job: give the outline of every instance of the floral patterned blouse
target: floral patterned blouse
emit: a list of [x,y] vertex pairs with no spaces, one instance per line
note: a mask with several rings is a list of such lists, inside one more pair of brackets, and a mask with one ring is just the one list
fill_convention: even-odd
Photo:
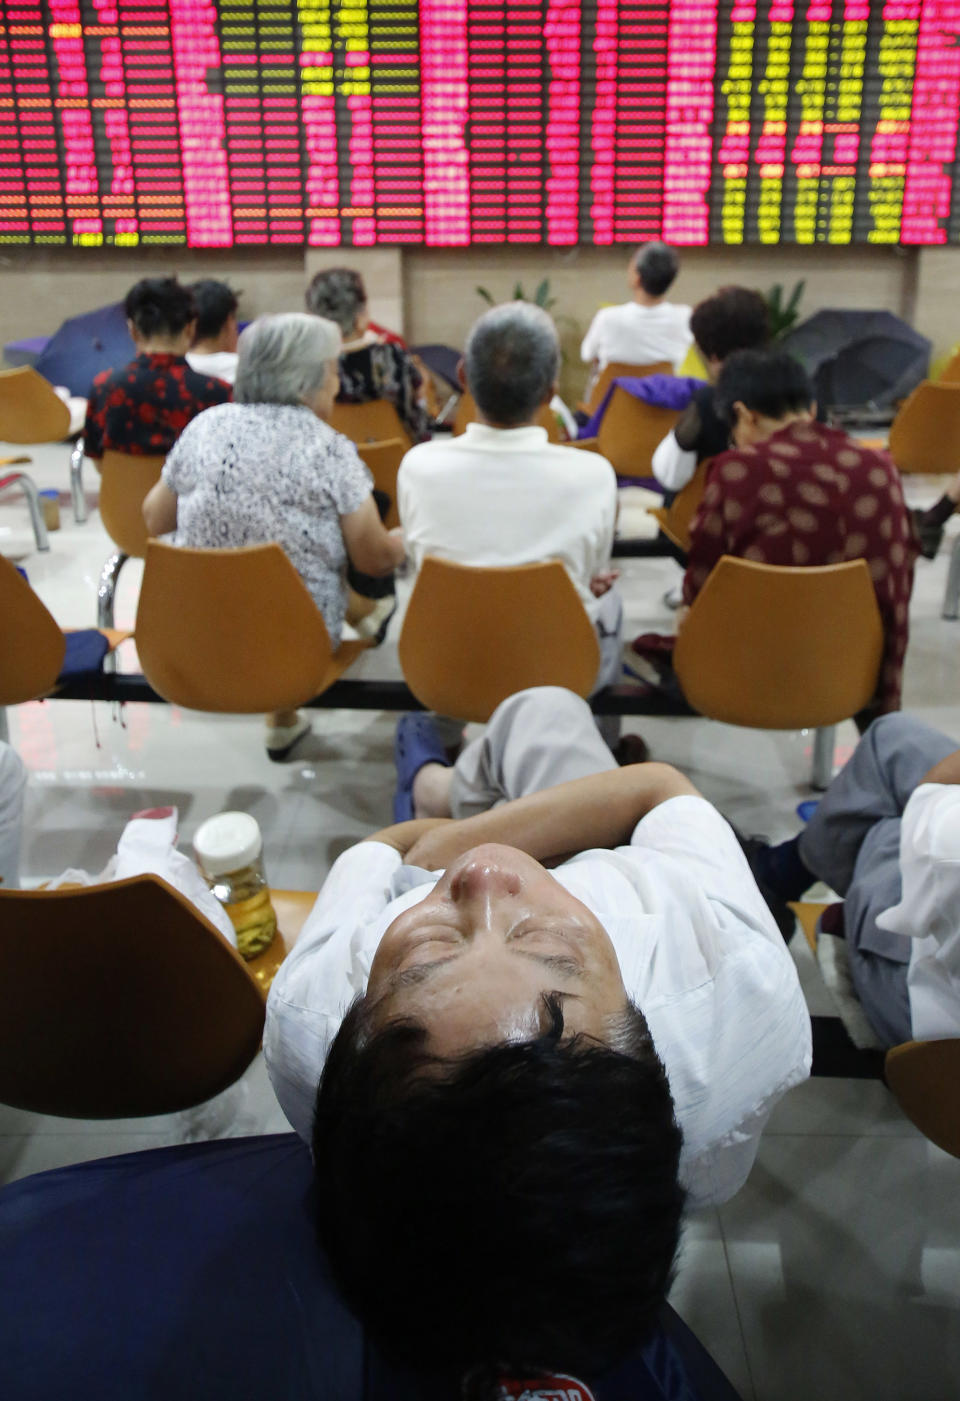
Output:
[[862,558],[868,563],[883,624],[885,641],[876,705],[877,713],[899,709],[908,632],[908,611],[917,549],[897,470],[887,456],[860,445],[843,432],[819,423],[796,421],[754,446],[732,449],[715,457],[708,471],[705,495],[691,526],[691,544],[683,589],[684,601],[690,605],[723,554],[773,565],[824,565]]
[[93,381],[84,431],[85,452],[92,458],[100,458],[106,449],[138,455],[165,455],[189,422],[206,408],[231,401],[232,391],[222,380],[193,371],[185,357],[164,353],[138,355],[130,364],[120,369],[103,371]]
[[339,518],[356,510],[371,496],[372,478],[352,443],[303,406],[268,404],[226,404],[203,412],[189,425],[167,457],[161,478],[177,498],[177,545],[199,548],[228,548],[271,542],[280,544],[308,588],[323,616],[334,647],[340,641],[346,601],[344,578],[347,556]]

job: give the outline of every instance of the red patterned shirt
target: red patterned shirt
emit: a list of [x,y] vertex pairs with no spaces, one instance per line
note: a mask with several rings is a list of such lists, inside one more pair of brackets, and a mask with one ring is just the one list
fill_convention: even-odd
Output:
[[897,470],[886,456],[861,446],[843,432],[815,422],[796,421],[753,447],[736,448],[715,457],[708,472],[705,494],[691,527],[691,544],[683,589],[685,603],[690,604],[723,554],[774,565],[826,565],[864,557],[869,565],[884,628],[884,655],[877,696],[877,711],[897,710],[900,705],[903,667],[908,638],[908,611],[917,549]]
[[233,392],[222,380],[195,372],[184,357],[165,353],[139,355],[125,368],[101,372],[93,381],[84,431],[85,452],[92,458],[100,458],[107,449],[138,455],[164,455],[172,446],[191,419],[208,407],[231,401]]

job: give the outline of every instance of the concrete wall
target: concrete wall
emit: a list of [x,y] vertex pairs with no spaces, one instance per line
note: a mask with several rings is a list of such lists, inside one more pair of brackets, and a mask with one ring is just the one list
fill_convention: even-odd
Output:
[[[470,323],[484,307],[474,288],[484,284],[496,298],[508,297],[518,279],[530,293],[542,276],[549,276],[568,359],[575,360],[578,342],[597,305],[624,297],[623,273],[629,250],[583,247],[570,250],[494,247],[465,250],[392,249],[344,250],[334,258],[316,249],[212,252],[80,250],[9,250],[0,257],[0,343],[26,335],[51,333],[65,317],[121,298],[132,282],[149,273],[173,271],[185,280],[222,275],[243,292],[242,311],[247,318],[269,310],[301,309],[305,281],[320,267],[338,260],[360,268],[367,280],[373,317],[404,332],[413,342],[440,341],[459,346]],[[945,352],[960,338],[960,249],[834,248],[749,247],[686,250],[675,298],[692,303],[724,283],[736,281],[762,288],[806,278],[804,315],[822,306],[884,307],[904,316],[934,341],[935,353]]]

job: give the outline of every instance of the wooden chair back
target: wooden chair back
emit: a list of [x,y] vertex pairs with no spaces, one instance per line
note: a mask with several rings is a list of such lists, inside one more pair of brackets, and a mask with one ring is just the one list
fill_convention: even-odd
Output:
[[[464,390],[459,400],[453,422],[453,437],[459,436],[464,433],[468,425],[480,420],[475,400],[469,390]],[[549,442],[560,443],[565,441],[556,416],[547,404],[541,407],[536,422],[547,431]]]
[[868,565],[863,559],[821,567],[781,567],[723,556],[699,593],[677,638],[673,664],[687,700],[699,713],[728,723],[765,729],[824,728],[854,715],[875,696],[883,648],[883,630]]
[[632,364],[624,362],[609,362],[599,374],[583,404],[583,408],[588,414],[592,414],[599,408],[608,389],[616,378],[629,376],[637,379],[655,374],[665,374],[670,375],[674,373],[672,362],[657,362],[642,364]]
[[675,426],[680,416],[678,411],[650,405],[632,396],[621,386],[617,386],[599,425],[596,450],[610,461],[619,475],[636,476],[647,476],[651,474],[653,453],[661,441]]
[[888,1085],[905,1114],[926,1137],[947,1153],[960,1158],[960,1038],[926,1041],[910,1041],[890,1049],[885,1056],[884,1073]]
[[386,528],[390,529],[400,524],[397,502],[397,478],[400,465],[408,449],[408,443],[399,437],[382,442],[356,444],[358,453],[370,471],[374,481],[374,487],[390,497],[391,507],[384,521]]
[[0,440],[20,444],[32,444],[51,441],[61,441],[68,436],[70,425],[70,410],[57,395],[48,381],[30,366],[0,371]]
[[143,504],[147,495],[160,478],[165,457],[138,455],[106,450],[98,464],[101,478],[99,505],[101,520],[109,536],[122,552],[131,557],[144,558],[149,533],[143,518]]
[[9,560],[0,555],[0,706],[16,705],[48,694],[53,687],[63,665],[66,644],[63,632],[43,603]]
[[413,445],[413,441],[393,402],[385,398],[361,403],[334,403],[329,419],[330,426],[357,444],[380,443],[399,438],[407,449]]
[[927,380],[915,388],[900,408],[890,428],[888,446],[890,456],[901,473],[953,474],[960,468],[960,383]]
[[656,508],[650,512],[657,519],[661,530],[671,542],[686,554],[690,548],[690,533],[693,520],[700,506],[706,487],[707,474],[712,459],[707,459],[698,465],[692,478],[675,496],[669,507]]
[[325,690],[367,644],[345,642],[334,654],[325,623],[305,585],[280,546],[274,543],[234,549],[187,549],[149,541],[136,619],[137,649],[143,671],[153,688],[169,702],[199,710],[225,713],[260,713],[295,707]]
[[414,695],[425,705],[441,714],[484,723],[501,701],[522,689],[541,685],[563,686],[586,698],[595,687],[600,658],[595,630],[563,565],[558,560],[511,567],[470,567],[428,555],[422,562],[406,612],[397,650],[403,674]]
[[163,1114],[201,1103],[234,1083],[257,1054],[264,1024],[264,999],[239,956],[194,906],[160,878],[146,874],[115,883],[79,889],[0,892],[0,1101],[31,1111],[88,1119]]

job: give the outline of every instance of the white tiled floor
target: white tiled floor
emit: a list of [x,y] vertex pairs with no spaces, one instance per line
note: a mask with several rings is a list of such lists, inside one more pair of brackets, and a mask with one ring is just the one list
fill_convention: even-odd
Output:
[[[752,1177],[734,1201],[689,1221],[672,1299],[748,1401],[953,1401],[960,1373],[960,1164],[932,1147],[905,1121],[881,1083],[817,1079],[793,1092],[771,1118]],[[10,716],[11,737],[31,772],[23,856],[23,879],[31,884],[72,865],[96,872],[106,863],[126,816],[139,807],[172,802],[180,809],[181,841],[187,845],[201,820],[227,806],[248,808],[261,822],[269,874],[276,885],[316,890],[334,857],[357,837],[389,820],[393,780],[391,715],[315,711],[315,738],[294,764],[275,766],[265,758],[259,719],[197,715],[162,706],[131,706],[120,716],[105,704],[59,703],[26,705]],[[749,732],[698,720],[627,721],[646,736],[656,756],[679,764],[741,829],[780,838],[797,830],[796,803],[806,797],[812,735]],[[208,1135],[283,1131],[285,1124],[258,1059],[239,1086],[204,1111],[154,1120],[91,1124],[30,1115],[0,1107],[0,1179],[8,1180],[60,1164]],[[0,553],[20,557],[36,589],[63,625],[94,624],[97,575],[111,548],[94,508],[87,526],[74,526],[67,497],[67,450],[38,448],[31,469],[40,487],[58,486],[64,525],[45,556],[35,553],[25,508],[12,489],[0,496]],[[905,707],[960,739],[960,625],[939,619],[948,553],[948,544],[934,563],[918,562]],[[679,575],[670,560],[627,560],[622,563],[628,634],[672,625],[660,595]],[[832,1011],[812,958],[793,941],[812,1012]],[[133,620],[140,566],[133,563],[121,583],[116,621],[122,626]],[[365,675],[398,676],[394,639],[360,663]],[[940,483],[916,478],[906,483],[912,505],[934,500]],[[838,760],[848,754],[857,737],[851,723],[838,732]],[[96,506],[95,473],[89,471],[88,498]],[[130,645],[121,666],[135,665]]]

